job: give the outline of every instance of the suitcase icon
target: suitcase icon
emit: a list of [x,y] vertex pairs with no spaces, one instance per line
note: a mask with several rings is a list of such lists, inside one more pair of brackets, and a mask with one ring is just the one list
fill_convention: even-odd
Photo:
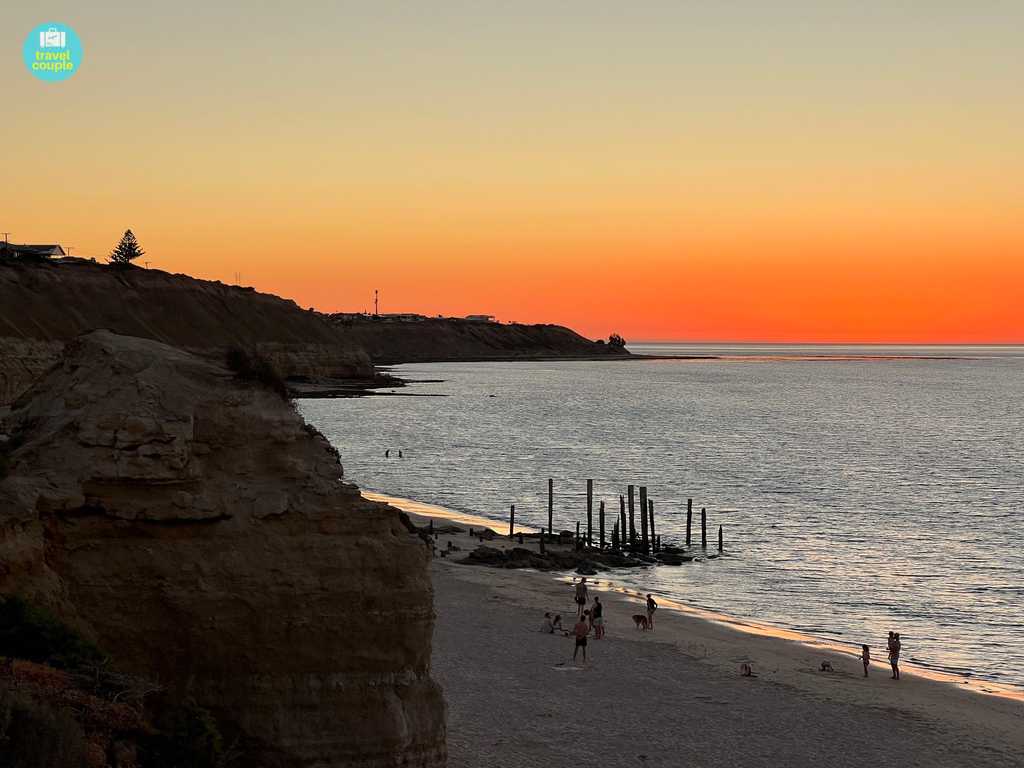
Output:
[[39,33],[40,39],[40,48],[66,48],[66,33],[54,27],[51,27],[46,30]]

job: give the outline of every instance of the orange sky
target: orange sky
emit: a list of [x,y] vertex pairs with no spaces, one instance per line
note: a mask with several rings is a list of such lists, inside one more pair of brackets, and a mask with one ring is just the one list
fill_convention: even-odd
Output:
[[[135,230],[153,267],[257,286],[327,311],[369,309],[374,287],[381,290],[382,310],[448,314],[491,313],[507,320],[565,323],[595,337],[618,331],[628,339],[913,342],[1024,342],[1024,76],[1018,56],[1024,10],[1006,3],[980,14],[955,3],[931,3],[928,16],[871,2],[826,10],[811,2],[730,3],[714,9],[655,2],[641,10],[612,2],[519,3],[503,8],[444,1],[422,10],[320,0],[275,10],[229,1],[214,8],[190,0],[157,10],[118,2],[55,3],[44,20],[32,9],[4,10],[0,85],[6,103],[0,225],[16,241],[59,241],[83,255],[105,256],[126,226]],[[73,25],[86,48],[82,70],[65,83],[38,83],[25,72],[19,54],[24,34],[45,20]]]

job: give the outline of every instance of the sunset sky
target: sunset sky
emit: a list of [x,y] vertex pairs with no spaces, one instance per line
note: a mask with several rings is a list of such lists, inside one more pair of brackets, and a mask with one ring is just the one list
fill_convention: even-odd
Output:
[[[505,320],[564,323],[595,337],[618,331],[628,339],[916,342],[1024,342],[1024,2],[638,2],[228,2],[120,3],[77,0],[0,8],[3,185],[0,189],[0,227],[16,242],[61,242],[78,255],[105,257],[125,228],[134,229],[153,267],[254,286],[326,311],[368,309],[379,287],[383,311],[496,315]],[[24,68],[20,47],[32,27],[53,20],[71,25],[85,46],[82,70],[61,84],[36,81]]]

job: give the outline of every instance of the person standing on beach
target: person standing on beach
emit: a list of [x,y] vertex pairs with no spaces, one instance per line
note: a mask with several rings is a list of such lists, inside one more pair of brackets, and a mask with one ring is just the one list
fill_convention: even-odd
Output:
[[899,661],[901,650],[901,642],[899,633],[893,633],[889,646],[889,657],[892,670],[892,675],[891,679],[900,680]]
[[867,678],[868,676],[868,671],[870,663],[870,646],[863,644],[861,657],[863,665],[864,673],[864,677]]
[[646,608],[648,623],[648,627],[651,631],[654,629],[653,617],[658,605],[650,593],[646,595]]
[[575,665],[577,655],[582,647],[583,653],[583,664],[585,665],[587,661],[587,635],[589,634],[590,628],[588,623],[589,611],[585,611],[579,618],[574,627],[573,632],[575,639],[575,645],[573,657],[573,662]]
[[582,577],[580,582],[575,586],[575,601],[577,605],[578,615],[583,616],[586,604],[588,601],[588,589],[586,585],[587,577]]
[[604,633],[603,606],[600,602],[599,597],[595,596],[594,601],[594,605],[590,613],[591,621],[591,625],[594,631],[595,640],[603,639]]

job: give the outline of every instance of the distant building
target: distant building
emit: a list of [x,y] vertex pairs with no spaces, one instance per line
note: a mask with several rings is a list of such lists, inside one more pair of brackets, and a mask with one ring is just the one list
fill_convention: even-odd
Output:
[[0,255],[16,258],[39,258],[62,257],[67,255],[62,247],[58,244],[24,244],[6,243],[0,242]]
[[496,317],[492,315],[478,314],[473,315],[467,315],[464,319],[468,321],[479,322],[496,322]]

